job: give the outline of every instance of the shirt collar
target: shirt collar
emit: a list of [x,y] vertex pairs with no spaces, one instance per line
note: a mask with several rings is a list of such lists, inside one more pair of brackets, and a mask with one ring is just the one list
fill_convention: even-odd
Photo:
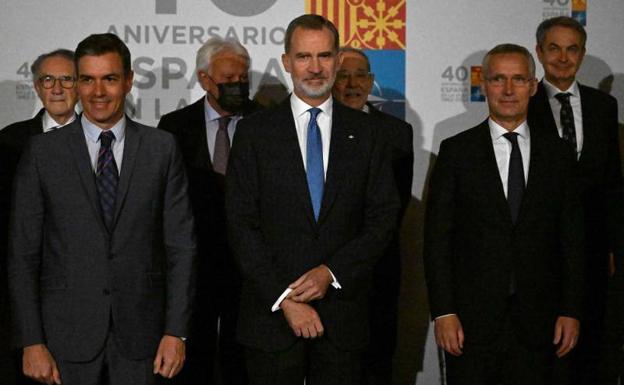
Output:
[[543,83],[547,93],[548,98],[551,99],[555,97],[559,93],[569,93],[575,97],[579,97],[579,90],[577,81],[575,80],[567,90],[560,90],[545,78],[543,78]]
[[207,93],[204,99],[204,104],[205,118],[206,122],[209,122],[221,118],[221,116],[210,104],[208,100],[208,95]]
[[[84,131],[88,140],[92,142],[97,143],[99,139],[100,134],[104,131],[98,126],[88,120],[84,114],[83,114],[81,118],[81,123]],[[112,128],[106,131],[112,131],[115,136],[115,141],[118,142],[122,141],[124,139],[126,126],[126,119],[125,114]]]
[[47,132],[53,128],[58,127],[63,127],[71,123],[76,119],[76,116],[75,111],[72,116],[65,124],[61,125],[59,125],[49,113],[46,109],[42,118],[42,122],[43,130]]
[[[510,131],[501,126],[492,119],[488,117],[488,125],[490,130],[490,134],[493,141],[500,139],[503,135]],[[513,132],[518,134],[522,138],[526,140],[530,138],[530,134],[528,125],[526,120],[513,130]]]
[[[302,100],[293,92],[290,99],[291,108],[293,112],[295,119],[298,118],[305,113],[314,106],[309,105]],[[316,107],[320,109],[323,113],[330,117],[332,116],[333,108],[333,97],[330,95],[323,103]]]

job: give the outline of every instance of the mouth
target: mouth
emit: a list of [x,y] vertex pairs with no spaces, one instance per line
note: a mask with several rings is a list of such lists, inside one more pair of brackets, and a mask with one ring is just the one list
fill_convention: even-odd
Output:
[[360,91],[356,90],[346,90],[345,95],[345,97],[350,98],[359,98],[363,95],[362,94]]

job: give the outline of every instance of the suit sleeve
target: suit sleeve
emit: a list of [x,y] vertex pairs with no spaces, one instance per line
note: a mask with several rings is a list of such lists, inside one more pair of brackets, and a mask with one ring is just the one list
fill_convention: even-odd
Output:
[[458,219],[455,217],[456,189],[456,178],[454,170],[453,149],[449,141],[446,140],[442,142],[429,184],[426,209],[424,233],[424,258],[425,276],[427,285],[432,318],[436,318],[442,315],[456,313],[453,295],[452,247],[454,222]]
[[242,275],[243,281],[251,285],[266,308],[268,312],[290,282],[280,280],[270,251],[266,244],[262,233],[259,202],[260,197],[259,172],[256,154],[253,144],[254,124],[253,120],[242,119],[238,124],[229,156],[226,180],[225,208],[229,243]]
[[188,186],[181,155],[172,137],[167,179],[164,195],[163,218],[163,234],[167,255],[167,289],[165,334],[183,337],[188,337],[190,320],[196,285],[196,246],[193,217],[188,194]]
[[40,272],[43,231],[43,224],[45,219],[44,198],[35,153],[35,147],[32,142],[27,145],[16,172],[14,183],[10,227],[8,267],[8,277],[15,343],[18,347],[22,347],[46,342],[41,317],[39,278]]
[[609,250],[615,253],[618,258],[624,259],[624,210],[621,208],[624,201],[624,194],[618,136],[619,132],[618,121],[618,109],[616,99],[609,97],[607,105],[607,113],[605,117],[605,128],[608,140],[607,157],[607,168],[604,180],[606,191],[606,198],[607,228],[609,232],[610,245]]
[[563,149],[561,154],[570,154],[569,159],[562,155],[565,160],[565,187],[559,229],[562,258],[562,297],[560,315],[581,319],[584,294],[586,287],[585,257],[584,250],[583,210],[574,171],[576,163],[575,154]]
[[372,147],[367,180],[365,200],[360,228],[358,235],[328,257],[326,264],[337,279],[342,288],[342,296],[351,297],[361,292],[362,285],[366,284],[375,264],[387,246],[397,226],[400,207],[399,197],[394,180],[390,152],[386,141],[380,138],[380,132],[373,129],[372,133],[376,139]]

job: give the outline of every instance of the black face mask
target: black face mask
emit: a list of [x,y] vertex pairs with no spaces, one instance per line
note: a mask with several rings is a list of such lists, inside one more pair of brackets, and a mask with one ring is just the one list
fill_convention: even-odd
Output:
[[234,114],[242,112],[249,102],[249,82],[231,82],[227,83],[219,83],[217,84],[219,95],[217,102],[222,109]]

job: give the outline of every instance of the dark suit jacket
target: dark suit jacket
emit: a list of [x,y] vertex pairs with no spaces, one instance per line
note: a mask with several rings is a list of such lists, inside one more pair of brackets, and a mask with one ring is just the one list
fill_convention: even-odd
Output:
[[[238,306],[234,301],[240,289],[240,277],[227,242],[224,203],[224,176],[214,172],[207,143],[205,115],[205,96],[192,104],[163,116],[157,127],[173,134],[179,144],[186,168],[189,181],[189,193],[195,219],[198,251],[198,277],[197,303],[193,317],[193,326],[189,346],[193,350],[214,350],[214,342],[216,331],[217,306],[214,302],[221,298],[225,301],[232,302],[231,306]],[[245,111],[245,115],[252,112],[257,106],[250,104],[249,111]]]
[[[622,207],[624,200],[618,142],[617,101],[612,97],[596,89],[579,85],[582,109],[584,145],[577,166],[577,170],[585,220],[588,277],[592,290],[600,289],[604,294],[607,281],[607,252],[612,251],[624,259],[624,220]],[[555,122],[544,85],[540,82],[535,96],[531,98],[529,109],[529,120],[535,122],[535,127],[542,128],[545,133],[558,136]]]
[[195,244],[193,234],[193,221],[187,194],[187,184],[181,157],[173,138],[167,133],[127,120],[123,158],[121,168],[113,230],[109,234],[102,220],[94,175],[80,118],[60,131],[32,137],[21,159],[15,177],[11,225],[9,264],[9,283],[15,324],[14,331],[17,344],[23,346],[45,342],[55,357],[71,361],[86,361],[91,359],[103,348],[112,318],[118,347],[129,359],[144,359],[155,355],[161,335],[186,336],[194,283]]
[[297,338],[289,327],[281,311],[271,313],[271,306],[288,286],[305,272],[321,264],[326,264],[338,279],[343,289],[337,290],[330,287],[324,299],[313,302],[325,327],[325,336],[344,349],[361,348],[368,342],[368,290],[372,268],[386,246],[396,226],[399,203],[386,150],[373,121],[365,114],[334,102],[329,161],[323,198],[318,223],[315,222],[289,98],[274,110],[261,112],[239,122],[230,157],[226,183],[226,207],[229,240],[243,276],[238,335],[243,344],[268,351],[283,349],[294,343]]
[[0,274],[4,277],[6,273],[5,266],[5,259],[7,254],[8,240],[7,240],[11,193],[11,187],[16,167],[25,145],[30,137],[43,132],[42,119],[45,109],[41,109],[33,118],[11,124],[0,131],[0,259]]
[[527,185],[516,224],[512,224],[510,213],[499,174],[487,121],[442,142],[429,187],[425,226],[424,262],[432,318],[451,313],[458,314],[466,336],[466,344],[488,342],[507,309],[512,270],[515,276],[518,307],[513,310],[513,322],[523,341],[541,346],[551,346],[556,316],[564,315],[580,319],[583,286],[582,221],[580,204],[574,188],[572,154],[561,141],[550,137],[538,138],[539,128],[531,129],[530,165]]

